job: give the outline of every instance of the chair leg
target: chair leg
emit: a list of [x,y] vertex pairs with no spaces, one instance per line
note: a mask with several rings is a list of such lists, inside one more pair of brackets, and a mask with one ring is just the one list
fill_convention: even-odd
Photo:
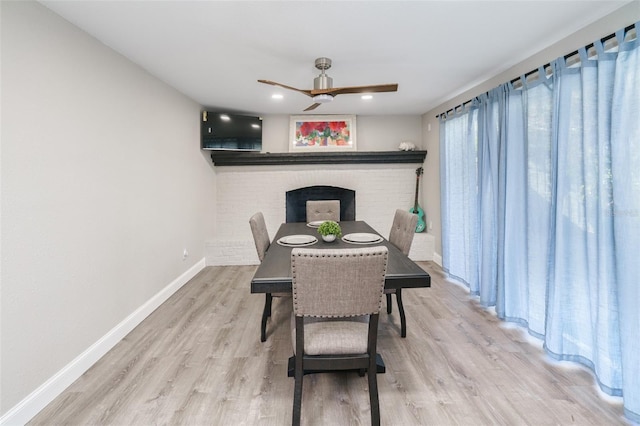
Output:
[[376,372],[375,368],[370,368],[368,373],[369,391],[370,395],[371,417],[371,426],[380,426],[380,414],[378,393],[377,384]]
[[301,422],[301,409],[302,391],[304,372],[304,325],[303,317],[299,316],[295,316],[296,325],[295,344],[296,348],[295,355],[295,376],[294,395],[292,421],[292,426],[299,426]]
[[368,354],[369,356],[367,372],[368,378],[371,416],[371,426],[380,426],[380,413],[378,392],[377,383],[377,354],[376,350],[377,344],[378,314],[372,314],[369,318]]
[[390,293],[387,293],[386,295],[387,313],[387,314],[391,314],[392,312],[392,298]]
[[396,292],[396,297],[401,323],[401,337],[405,338],[406,336],[406,320],[405,313],[402,301],[401,289],[397,289]]
[[261,342],[266,342],[266,326],[268,317],[271,316],[272,295],[270,293],[266,293],[265,298],[265,304],[262,317],[261,328]]
[[299,426],[301,422],[301,409],[302,389],[304,372],[303,372],[301,366],[299,371],[298,368],[298,362],[296,358],[295,384],[294,387],[293,418],[292,419],[292,426]]

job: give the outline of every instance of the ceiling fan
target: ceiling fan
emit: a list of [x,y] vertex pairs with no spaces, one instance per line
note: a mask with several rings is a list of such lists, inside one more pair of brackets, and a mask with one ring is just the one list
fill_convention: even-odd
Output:
[[366,93],[393,92],[397,91],[398,84],[387,84],[364,86],[356,86],[337,88],[333,88],[333,79],[324,72],[331,67],[331,59],[323,57],[315,59],[315,67],[321,71],[320,75],[314,79],[314,89],[308,90],[300,89],[272,81],[268,80],[258,80],[258,82],[276,86],[300,92],[312,98],[315,103],[303,110],[308,111],[316,109],[320,104],[331,102],[336,95],[343,94]]

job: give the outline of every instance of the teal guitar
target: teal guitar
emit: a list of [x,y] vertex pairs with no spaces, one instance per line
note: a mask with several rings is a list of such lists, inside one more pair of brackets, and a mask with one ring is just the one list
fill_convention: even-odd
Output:
[[408,211],[417,215],[418,219],[415,232],[419,233],[424,231],[426,227],[424,216],[424,211],[419,205],[418,201],[419,187],[419,179],[423,172],[423,167],[416,168],[416,182],[415,199],[414,206]]

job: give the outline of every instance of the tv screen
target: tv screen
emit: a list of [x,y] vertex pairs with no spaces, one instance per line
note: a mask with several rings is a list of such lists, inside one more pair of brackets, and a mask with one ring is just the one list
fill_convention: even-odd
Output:
[[224,113],[205,111],[202,113],[201,146],[203,150],[226,150],[249,151],[261,151],[262,145],[262,119],[258,117]]

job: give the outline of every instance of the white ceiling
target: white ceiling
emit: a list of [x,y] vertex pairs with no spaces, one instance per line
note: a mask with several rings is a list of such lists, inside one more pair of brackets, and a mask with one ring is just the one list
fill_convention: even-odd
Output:
[[[303,89],[311,89],[319,71],[314,68],[315,57],[330,57],[334,64],[328,73],[336,87],[399,83],[398,92],[375,94],[372,100],[364,101],[354,94],[336,96],[332,103],[321,105],[313,114],[404,115],[423,114],[447,100],[496,75],[629,2],[625,1],[561,1],[255,1],[40,1],[46,6],[203,106],[213,109],[252,114],[299,114],[313,101],[303,94],[258,83],[257,79],[266,79]],[[273,92],[285,95],[281,101],[271,100]]]

